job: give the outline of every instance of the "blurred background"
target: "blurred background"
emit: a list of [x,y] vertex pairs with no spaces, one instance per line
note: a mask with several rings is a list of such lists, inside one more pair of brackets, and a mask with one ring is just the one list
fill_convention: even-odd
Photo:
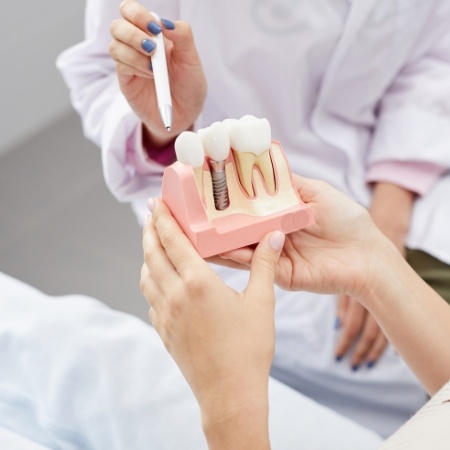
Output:
[[76,1],[42,0],[38,2],[26,0],[19,3],[9,2],[2,4],[2,24],[0,35],[0,271],[34,286],[52,296],[77,293],[95,297],[113,307],[133,314],[147,320],[147,306],[139,290],[139,279],[142,260],[141,231],[130,208],[117,202],[107,190],[103,181],[99,149],[83,137],[80,120],[70,105],[68,91],[55,65],[56,56],[66,48],[79,42],[83,39],[84,2]]

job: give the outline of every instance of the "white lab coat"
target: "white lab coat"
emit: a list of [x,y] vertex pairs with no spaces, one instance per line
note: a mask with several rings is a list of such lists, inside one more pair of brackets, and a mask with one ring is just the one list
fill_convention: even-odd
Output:
[[[198,126],[208,126],[212,121],[249,114],[269,118],[275,139],[280,140],[294,172],[326,180],[366,206],[371,199],[366,175],[372,165],[387,162],[423,163],[443,174],[423,191],[415,205],[407,245],[421,249],[450,263],[450,207],[447,198],[450,191],[450,53],[450,3],[446,0],[355,0],[349,3],[340,38],[325,69],[316,77],[317,89],[302,90],[303,65],[295,59],[297,45],[303,45],[303,40],[291,40],[303,18],[292,0],[217,2],[203,0],[155,1],[141,2],[163,17],[173,20],[181,18],[191,23],[207,77],[209,93]],[[278,292],[276,312],[277,345],[272,374],[295,389],[387,437],[424,402],[425,397],[415,378],[390,347],[375,367],[352,372],[347,361],[335,362],[333,352],[337,337],[335,329],[335,298],[303,293]],[[106,50],[110,41],[109,25],[118,15],[119,0],[87,0],[86,40],[61,55],[58,64],[70,89],[73,103],[82,116],[85,134],[102,148],[103,167],[106,183],[118,200],[131,203],[139,218],[144,217],[146,198],[159,195],[163,167],[146,160],[141,146],[140,123],[119,91],[112,62]],[[324,2],[308,2],[308,23],[320,25],[325,16]],[[246,274],[219,268],[219,272],[229,284],[239,289],[245,285]],[[308,98],[311,110],[300,110],[297,106],[301,98]],[[275,20],[274,10],[281,14],[283,20]]]

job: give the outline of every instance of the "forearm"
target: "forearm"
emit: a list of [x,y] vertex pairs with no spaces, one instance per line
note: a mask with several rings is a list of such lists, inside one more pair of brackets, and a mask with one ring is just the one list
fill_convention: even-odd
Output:
[[440,296],[424,282],[404,260],[391,243],[382,239],[371,257],[376,261],[371,267],[376,267],[368,276],[367,285],[371,287],[361,298],[362,303],[374,316],[391,342],[431,395],[438,391],[450,377],[450,348],[447,344],[450,340],[450,308]]
[[396,245],[399,250],[403,251],[405,238],[409,228],[410,219],[415,197],[415,193],[398,185],[388,182],[376,182],[373,187],[373,195],[372,204],[370,210],[371,215],[378,228]]

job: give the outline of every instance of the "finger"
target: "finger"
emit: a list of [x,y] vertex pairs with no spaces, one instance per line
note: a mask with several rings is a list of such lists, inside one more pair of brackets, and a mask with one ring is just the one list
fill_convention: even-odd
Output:
[[152,220],[160,242],[166,256],[177,271],[182,277],[190,277],[193,271],[198,272],[199,270],[210,269],[206,262],[200,256],[179,226],[167,207],[162,201],[155,199],[153,209]]
[[150,57],[142,54],[136,50],[125,44],[117,40],[113,40],[109,46],[109,52],[111,56],[117,63],[121,63],[127,66],[133,67],[140,72],[144,74],[151,75],[153,78],[153,73],[151,70],[150,61]]
[[114,39],[126,45],[147,57],[153,54],[156,48],[156,42],[146,33],[127,21],[121,19],[117,19],[110,24],[110,32]]
[[142,5],[137,2],[133,0],[124,0],[120,5],[119,9],[121,14],[124,19],[137,27],[148,35],[152,34],[155,35],[160,33],[162,29],[159,22],[154,15],[152,15],[150,11]]
[[250,268],[252,260],[254,253],[254,249],[250,247],[241,248],[220,254],[221,259],[225,260],[229,260],[234,262],[241,266],[246,268]]
[[141,268],[140,289],[145,298],[151,307],[158,311],[161,310],[165,302],[164,296],[160,289],[154,281],[151,275],[151,272],[146,264],[144,263]]
[[356,338],[362,330],[367,312],[357,301],[350,299],[346,314],[345,315],[341,329],[341,335],[337,344],[335,353],[336,359],[340,360],[345,355]]
[[337,316],[336,321],[335,328],[338,329],[344,322],[345,315],[348,308],[350,298],[346,295],[341,295],[338,299],[337,305],[336,316]]
[[173,289],[180,285],[180,276],[170,260],[160,240],[160,238],[156,230],[153,220],[146,220],[143,230],[143,240],[144,260],[151,273],[153,281],[165,297],[169,296]]
[[[265,298],[268,292],[273,292],[274,287],[276,266],[280,256],[285,240],[285,235],[280,231],[275,231],[264,238],[256,248],[254,252],[251,264],[249,283],[247,289],[256,299]],[[273,300],[273,296],[269,297]]]
[[366,357],[367,365],[371,369],[379,359],[385,350],[389,342],[386,337],[381,330]]
[[359,367],[365,359],[375,342],[379,333],[383,333],[382,332],[377,323],[369,313],[367,313],[365,323],[361,334],[355,347],[351,360],[351,364],[353,368]]
[[206,258],[205,257],[205,261],[214,264],[224,267],[226,267],[240,270],[244,270],[248,271],[251,267],[248,265],[244,265],[227,258],[227,256],[222,257],[222,255],[218,255]]

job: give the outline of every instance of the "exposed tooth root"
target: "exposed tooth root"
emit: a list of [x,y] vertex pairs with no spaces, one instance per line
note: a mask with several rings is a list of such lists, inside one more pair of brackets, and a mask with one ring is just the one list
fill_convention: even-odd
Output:
[[254,198],[255,194],[252,181],[253,177],[253,171],[255,166],[258,167],[262,175],[266,189],[269,194],[275,195],[276,187],[274,171],[269,149],[258,156],[252,153],[248,153],[233,151],[234,156],[240,182],[243,188],[250,198]]
[[260,155],[256,157],[256,161],[255,163],[261,172],[263,176],[266,188],[269,194],[275,195],[276,187],[273,164],[271,159],[270,150],[267,150]]
[[243,188],[250,198],[254,198],[255,194],[253,187],[252,181],[253,175],[253,169],[256,159],[256,155],[252,153],[248,153],[233,151],[234,156],[240,182]]

